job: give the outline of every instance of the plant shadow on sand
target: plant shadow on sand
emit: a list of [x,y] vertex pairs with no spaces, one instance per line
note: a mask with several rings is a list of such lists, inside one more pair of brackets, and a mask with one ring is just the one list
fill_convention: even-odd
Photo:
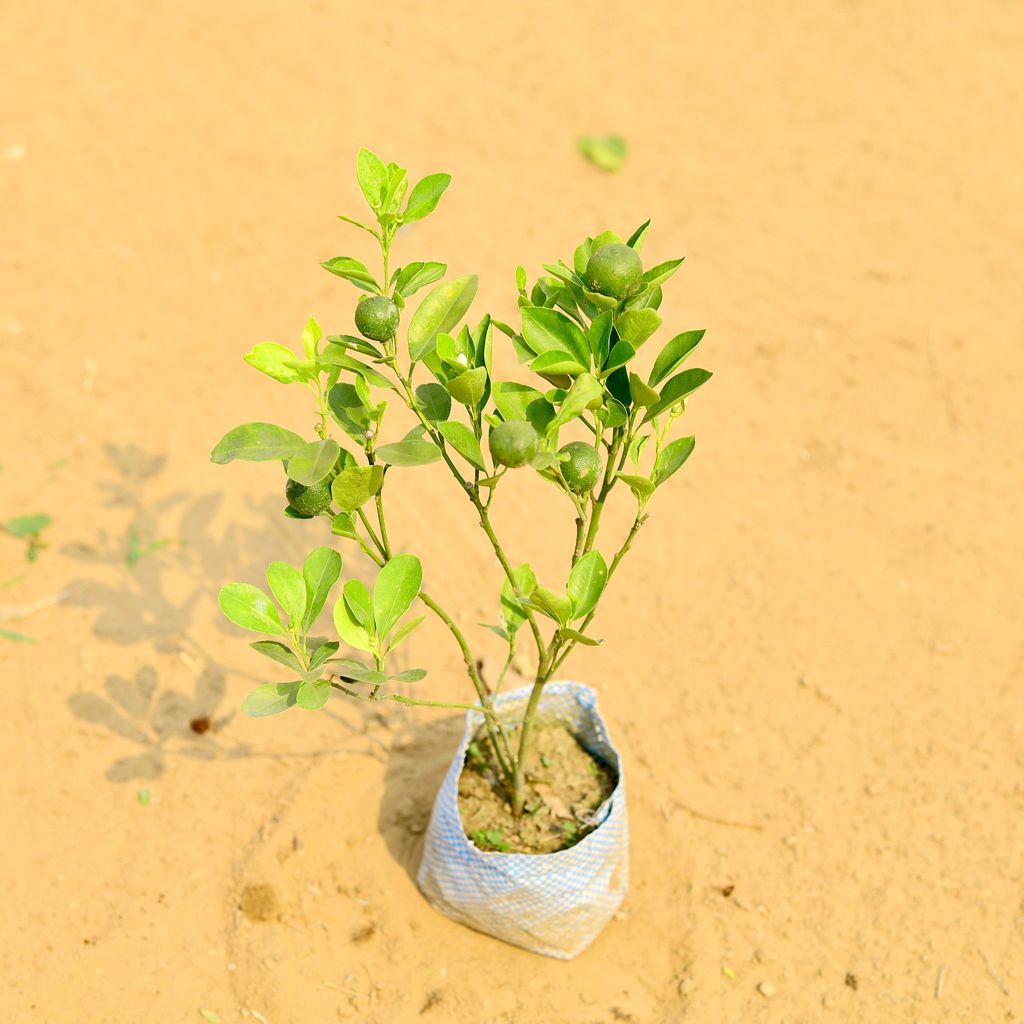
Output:
[[378,828],[392,857],[415,882],[423,847],[423,839],[436,795],[458,745],[465,721],[462,714],[446,716],[442,719],[429,721],[418,716],[413,711],[404,715],[391,746],[378,818]]
[[[222,708],[228,675],[242,676],[255,684],[266,680],[220,664],[193,629],[196,612],[214,605],[219,585],[234,578],[260,581],[267,562],[282,557],[300,562],[312,540],[288,526],[273,498],[253,506],[260,520],[256,527],[231,522],[218,537],[212,528],[224,498],[223,491],[197,495],[182,491],[160,494],[158,481],[167,459],[134,446],[105,446],[112,478],[99,482],[110,509],[129,509],[130,521],[121,535],[102,528],[94,542],[66,544],[61,553],[96,571],[70,582],[62,595],[63,604],[97,611],[91,630],[100,641],[120,646],[147,644],[156,654],[175,656],[196,675],[191,690],[161,686],[158,669],[146,664],[129,678],[116,672],[107,676],[103,692],[80,692],[69,697],[69,709],[80,719],[138,745],[138,752],[116,759],[105,774],[114,783],[159,778],[172,755],[204,760],[244,757],[318,757],[349,748],[274,753],[256,750],[246,744],[225,745],[217,735],[234,718],[235,710]],[[361,708],[362,723],[325,711],[338,725],[367,748],[361,752],[380,755],[365,726],[373,710]],[[211,624],[226,635],[236,630],[214,611]],[[369,565],[357,567],[356,575],[369,577]],[[208,632],[210,623],[202,622],[198,633]]]

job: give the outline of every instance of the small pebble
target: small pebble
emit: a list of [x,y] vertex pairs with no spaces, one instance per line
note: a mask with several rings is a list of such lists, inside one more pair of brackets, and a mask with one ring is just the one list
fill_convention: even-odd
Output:
[[772,998],[776,993],[776,987],[769,981],[763,981],[756,986],[760,994],[766,998]]

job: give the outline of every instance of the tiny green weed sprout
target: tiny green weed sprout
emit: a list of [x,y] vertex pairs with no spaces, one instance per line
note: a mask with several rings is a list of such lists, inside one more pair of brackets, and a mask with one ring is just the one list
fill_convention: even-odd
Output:
[[35,561],[40,551],[46,549],[47,545],[41,539],[42,531],[53,522],[48,515],[42,514],[16,516],[0,526],[10,536],[26,541],[26,556],[29,561]]
[[[447,174],[430,174],[411,187],[406,170],[363,149],[357,158],[357,179],[370,210],[364,218],[339,217],[374,239],[381,261],[374,270],[352,256],[335,256],[320,265],[361,292],[337,318],[358,333],[327,334],[313,318],[303,328],[298,348],[270,342],[255,345],[244,360],[267,377],[305,393],[314,417],[313,438],[269,422],[248,422],[228,431],[212,451],[215,464],[241,460],[275,462],[284,515],[296,520],[328,516],[339,543],[355,546],[378,568],[375,579],[344,578],[342,555],[332,547],[317,547],[300,566],[276,561],[266,568],[266,588],[232,582],[220,589],[219,605],[230,621],[262,636],[250,646],[275,663],[284,679],[257,686],[242,705],[248,716],[272,716],[295,706],[315,712],[334,694],[354,700],[479,710],[488,740],[470,745],[470,760],[489,760],[516,816],[524,812],[524,768],[542,691],[576,646],[602,643],[589,632],[601,597],[643,524],[653,496],[683,465],[694,449],[693,436],[672,438],[691,395],[712,376],[706,369],[682,368],[704,336],[700,330],[677,334],[661,346],[646,372],[638,368],[640,352],[662,325],[662,289],[683,262],[677,258],[646,268],[640,255],[650,222],[624,238],[609,230],[583,240],[567,262],[550,263],[531,285],[524,267],[515,271],[520,321],[515,327],[488,315],[464,325],[479,282],[471,275],[445,281],[445,263],[419,260],[394,266],[391,254],[397,229],[433,212],[451,181]],[[484,681],[470,642],[452,615],[432,597],[420,559],[396,551],[387,525],[387,481],[394,475],[437,464],[450,474],[493,551],[500,581],[495,587],[498,622],[487,626],[508,647],[504,670],[496,681]],[[576,527],[564,577],[543,580],[505,549],[490,519],[492,504],[528,474],[539,474],[561,498]],[[418,699],[408,689],[427,674],[420,668],[393,671],[392,656],[428,614],[438,617],[459,648],[475,698],[472,702]],[[530,701],[517,721],[497,716],[494,705],[522,634],[536,650]],[[605,556],[598,544],[603,512],[614,494],[633,504],[632,525]],[[495,342],[508,344],[523,369],[514,381],[496,374]],[[396,401],[410,411],[416,425],[403,433],[386,430],[386,411]],[[335,638],[319,635],[315,625],[330,599]],[[480,844],[501,850],[501,834],[480,836]]]
[[624,139],[618,135],[600,136],[586,135],[579,138],[577,142],[577,147],[581,155],[597,167],[608,172],[618,172],[623,168],[628,154],[628,147]]

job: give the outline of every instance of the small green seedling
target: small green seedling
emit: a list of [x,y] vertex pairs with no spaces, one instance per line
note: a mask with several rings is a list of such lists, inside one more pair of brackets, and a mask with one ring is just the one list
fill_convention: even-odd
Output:
[[47,545],[41,539],[42,531],[53,522],[48,515],[42,514],[17,516],[3,524],[1,528],[11,536],[22,539],[26,542],[26,556],[29,561],[35,561],[40,551],[46,549]]
[[37,643],[35,639],[25,634],[15,630],[9,630],[4,628],[0,628],[0,638],[6,639],[11,641],[25,643]]
[[[478,289],[473,274],[445,281],[446,264],[422,260],[393,266],[392,249],[397,229],[432,213],[451,181],[447,174],[430,174],[410,188],[406,170],[363,149],[357,158],[357,180],[371,212],[366,220],[340,216],[374,239],[381,255],[380,273],[347,254],[321,264],[364,294],[340,319],[358,332],[327,334],[313,318],[303,328],[299,350],[270,341],[255,345],[244,360],[269,378],[308,393],[316,418],[313,438],[268,422],[248,422],[229,431],[212,450],[215,464],[239,460],[277,462],[285,516],[295,520],[328,517],[335,537],[359,548],[379,569],[371,586],[357,577],[342,580],[343,557],[330,546],[317,547],[300,567],[276,561],[266,569],[267,590],[248,583],[228,583],[219,593],[220,608],[233,623],[263,636],[250,646],[285,670],[285,681],[263,683],[246,698],[242,709],[251,716],[275,715],[296,705],[311,711],[324,707],[332,693],[359,701],[470,709],[482,712],[488,741],[470,746],[470,758],[488,760],[516,815],[524,813],[524,771],[543,689],[576,647],[601,644],[590,632],[599,600],[646,519],[650,499],[684,464],[694,449],[694,437],[670,438],[690,395],[712,376],[707,370],[681,368],[704,336],[701,330],[679,333],[664,344],[645,373],[636,368],[641,350],[661,326],[662,288],[683,262],[676,258],[646,268],[640,255],[649,221],[624,239],[610,230],[584,239],[567,262],[550,263],[531,285],[522,266],[515,273],[520,320],[514,327],[486,314],[472,326],[463,323]],[[501,579],[497,623],[487,626],[507,647],[505,669],[493,683],[484,680],[469,641],[456,620],[424,587],[422,562],[412,553],[398,553],[388,530],[386,494],[391,476],[443,464],[494,552]],[[535,472],[560,496],[576,525],[565,577],[540,581],[530,564],[513,558],[499,539],[489,514],[499,491],[515,504],[523,501],[516,482]],[[391,672],[388,660],[422,621],[418,606],[439,619],[459,647],[477,700],[471,703],[418,699],[403,691],[427,674],[420,668]],[[496,714],[495,703],[524,629],[536,648],[535,673],[528,703],[516,721]],[[598,546],[602,516],[610,498],[627,490],[634,496],[631,525],[608,561]],[[506,380],[494,358],[495,341],[506,341],[524,372]],[[389,405],[398,402],[415,426],[389,437],[383,427]],[[331,595],[336,640],[319,634],[317,620]],[[430,286],[412,313],[412,296]]]
[[498,852],[508,852],[510,848],[509,844],[504,838],[501,832],[495,829],[482,829],[475,832],[473,836],[474,843],[481,849]]
[[628,155],[628,147],[624,139],[620,135],[599,136],[587,135],[579,138],[577,142],[577,148],[584,157],[600,169],[613,173],[621,170]]
[[145,545],[140,543],[135,527],[129,527],[127,549],[125,557],[125,566],[129,569],[134,568],[141,559],[176,542],[174,538],[160,538]]

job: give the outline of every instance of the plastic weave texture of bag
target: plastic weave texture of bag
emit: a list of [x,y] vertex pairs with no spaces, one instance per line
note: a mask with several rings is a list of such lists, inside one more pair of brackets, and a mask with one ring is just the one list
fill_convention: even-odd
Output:
[[[596,811],[593,820],[601,824],[573,847],[547,855],[482,851],[465,835],[458,809],[458,786],[466,750],[484,720],[479,712],[468,712],[464,735],[438,793],[427,830],[418,884],[432,906],[450,918],[502,940],[540,954],[570,960],[589,946],[619,907],[628,886],[628,825],[624,777],[620,757],[610,740],[593,690],[577,682],[548,683],[541,699],[539,718],[556,719],[570,729],[588,753],[618,771],[618,782],[612,794]],[[531,688],[524,687],[499,696],[494,707],[499,714],[523,711]]]

